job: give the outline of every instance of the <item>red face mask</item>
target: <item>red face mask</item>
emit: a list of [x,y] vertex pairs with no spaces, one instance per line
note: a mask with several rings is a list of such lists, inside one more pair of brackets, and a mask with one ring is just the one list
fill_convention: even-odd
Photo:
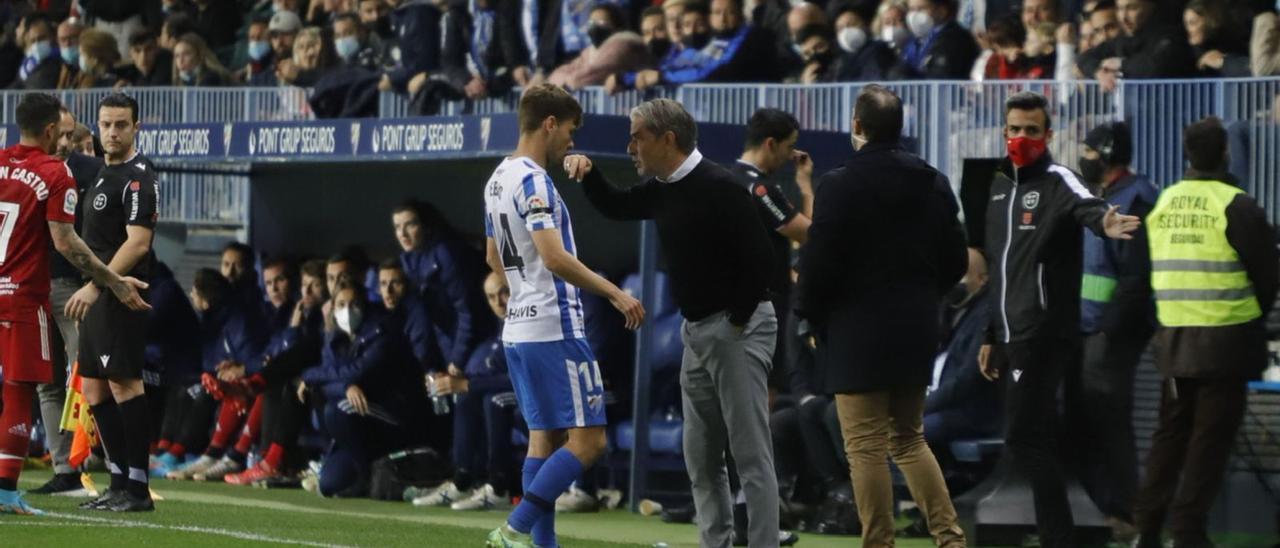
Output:
[[1016,167],[1024,167],[1037,161],[1046,152],[1046,140],[1042,138],[1040,139],[1034,139],[1027,137],[1017,137],[1007,139],[1007,149],[1009,158]]

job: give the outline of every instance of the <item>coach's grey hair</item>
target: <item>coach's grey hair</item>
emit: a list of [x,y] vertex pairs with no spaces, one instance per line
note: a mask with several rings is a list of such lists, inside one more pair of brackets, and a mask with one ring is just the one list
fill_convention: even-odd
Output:
[[660,137],[669,131],[674,134],[677,147],[681,152],[689,155],[697,145],[697,126],[692,116],[685,110],[681,104],[673,100],[663,98],[647,101],[633,108],[630,113],[631,118],[641,120],[647,130]]

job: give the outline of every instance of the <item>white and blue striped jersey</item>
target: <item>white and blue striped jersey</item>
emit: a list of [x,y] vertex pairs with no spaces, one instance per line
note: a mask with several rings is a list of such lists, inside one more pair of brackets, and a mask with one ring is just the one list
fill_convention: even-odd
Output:
[[512,157],[504,160],[493,173],[485,188],[485,221],[486,235],[494,240],[497,245],[510,289],[510,296],[501,340],[509,343],[544,342],[585,338],[584,322],[579,289],[556,276],[546,268],[533,243],[532,232],[540,230],[559,229],[565,250],[576,257],[576,248],[569,213],[547,173],[530,159],[523,157]]

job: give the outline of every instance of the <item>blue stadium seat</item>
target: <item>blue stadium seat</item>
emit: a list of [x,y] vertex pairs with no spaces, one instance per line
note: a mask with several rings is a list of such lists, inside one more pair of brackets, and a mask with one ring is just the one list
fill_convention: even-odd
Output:
[[[650,421],[650,449],[652,454],[679,456],[683,455],[683,446],[682,442],[683,430],[683,420],[667,420],[660,415],[655,415]],[[628,420],[619,422],[614,428],[613,440],[619,450],[628,451],[634,450],[635,434],[633,421]]]
[[[647,313],[650,318],[655,318],[678,313],[671,290],[667,274],[663,272],[656,272],[655,279],[655,287],[658,294],[657,305],[653,310],[648,310]],[[621,288],[629,294],[638,298],[640,293],[641,279],[639,273],[631,273],[624,278]]]

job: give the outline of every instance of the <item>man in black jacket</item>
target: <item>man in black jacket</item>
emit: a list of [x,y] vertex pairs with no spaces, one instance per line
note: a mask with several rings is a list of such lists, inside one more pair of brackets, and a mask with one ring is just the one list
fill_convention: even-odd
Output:
[[1073,523],[1060,462],[1055,450],[1058,387],[1065,373],[1079,358],[1080,297],[1082,273],[1082,226],[1111,238],[1129,239],[1140,224],[1140,218],[1121,214],[1087,190],[1073,171],[1055,163],[1045,148],[1052,137],[1046,97],[1032,92],[1016,93],[1006,101],[1007,160],[1001,163],[992,182],[986,216],[985,252],[988,257],[993,308],[988,341],[980,350],[979,363],[985,376],[994,381],[1004,368],[1010,372],[1006,400],[1006,446],[1015,466],[1030,479],[1035,502],[1035,516],[1043,547],[1073,546]]
[[1157,6],[1156,0],[1117,0],[1117,6],[1123,34],[1083,53],[1079,58],[1078,65],[1082,73],[1096,78],[1106,91],[1114,89],[1118,78],[1143,79],[1192,77],[1195,72],[1195,59],[1184,30],[1180,26],[1162,23],[1153,19]]
[[729,546],[733,527],[732,502],[726,468],[725,451],[731,449],[747,502],[750,546],[779,546],[778,495],[769,428],[767,377],[776,340],[777,320],[767,291],[774,260],[765,228],[749,195],[726,169],[702,157],[696,148],[697,128],[692,116],[677,102],[658,98],[632,110],[629,149],[640,174],[653,179],[624,191],[613,187],[582,155],[566,158],[566,169],[571,177],[584,182],[585,195],[606,217],[622,220],[654,219],[668,268],[674,296],[685,320],[682,331],[685,348],[681,370],[685,457],[692,485],[703,546]]
[[[857,151],[846,165],[822,176],[807,244],[800,250],[799,313],[811,321],[817,334],[819,367],[836,398],[865,544],[877,546],[892,546],[894,535],[892,483],[885,459],[891,455],[906,476],[938,547],[965,546],[965,540],[936,460],[924,440],[922,425],[923,404],[938,341],[940,299],[964,275],[967,263],[965,243],[956,200],[946,177],[899,145],[903,116],[901,99],[885,88],[871,84],[860,93],[853,112],[853,138]],[[851,263],[849,253],[856,248],[862,257]]]

